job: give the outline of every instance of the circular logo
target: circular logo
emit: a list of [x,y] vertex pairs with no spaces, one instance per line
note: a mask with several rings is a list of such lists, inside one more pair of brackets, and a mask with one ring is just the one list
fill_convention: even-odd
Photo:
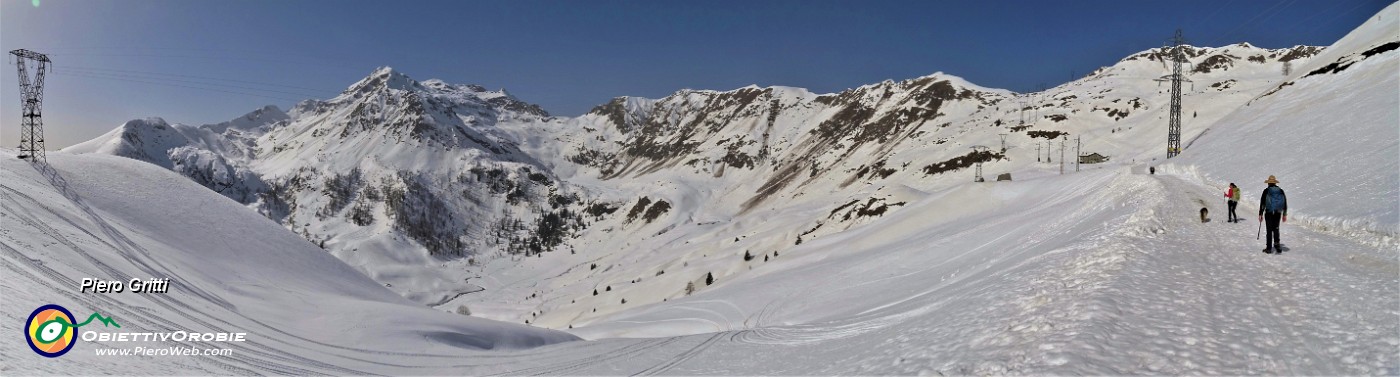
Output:
[[48,304],[38,308],[29,316],[24,329],[28,344],[32,350],[40,355],[51,358],[61,356],[70,350],[76,342],[75,334],[74,317],[69,311],[61,306],[53,304]]

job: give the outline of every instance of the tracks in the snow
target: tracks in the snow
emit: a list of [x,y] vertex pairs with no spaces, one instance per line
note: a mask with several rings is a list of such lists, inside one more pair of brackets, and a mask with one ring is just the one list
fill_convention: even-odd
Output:
[[514,370],[496,374],[492,376],[511,375],[529,375],[534,376],[555,374],[556,375],[571,374],[576,371],[599,365],[630,356],[655,348],[660,348],[681,340],[680,336],[672,338],[656,338],[640,341],[602,354],[590,355],[583,358],[551,365]]
[[726,333],[715,333],[715,334],[693,347],[662,363],[653,366],[633,374],[633,376],[645,376],[660,375],[685,362],[688,361],[701,353],[717,342],[725,337]]

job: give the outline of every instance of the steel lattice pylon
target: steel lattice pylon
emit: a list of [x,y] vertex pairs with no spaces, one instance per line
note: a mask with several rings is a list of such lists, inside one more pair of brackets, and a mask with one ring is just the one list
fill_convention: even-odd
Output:
[[974,150],[972,157],[975,162],[975,173],[974,182],[983,182],[985,181],[982,175],[982,165],[984,156],[987,154],[990,148],[978,145],[970,147]]
[[1182,64],[1186,60],[1181,50],[1185,40],[1179,28],[1172,40],[1172,46],[1169,54],[1172,64],[1172,74],[1163,76],[1155,81],[1170,81],[1172,86],[1169,118],[1167,156],[1169,158],[1179,155],[1181,151],[1181,109],[1182,105],[1181,94],[1181,82],[1191,82],[1182,75]]
[[[46,161],[43,131],[41,105],[43,93],[44,76],[51,62],[47,55],[23,49],[18,49],[10,52],[15,56],[15,63],[18,70],[22,109],[22,120],[19,150],[19,158],[29,158],[31,162]],[[35,71],[35,78],[31,81],[27,71],[32,64]]]

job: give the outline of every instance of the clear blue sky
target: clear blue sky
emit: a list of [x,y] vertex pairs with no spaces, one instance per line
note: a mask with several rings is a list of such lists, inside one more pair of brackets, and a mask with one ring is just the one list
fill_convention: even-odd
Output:
[[[1194,46],[1218,46],[1244,41],[1267,48],[1331,44],[1391,2],[1374,0],[1066,1],[572,1],[127,1],[3,0],[0,4],[0,49],[26,48],[51,54],[57,69],[48,79],[44,107],[50,150],[93,138],[129,119],[158,115],[174,123],[201,124],[225,121],[269,103],[286,109],[298,99],[331,97],[378,66],[391,66],[419,80],[432,78],[504,89],[557,115],[577,115],[616,96],[662,97],[682,88],[727,90],[750,84],[805,87],[815,92],[831,92],[888,79],[906,79],[943,71],[981,85],[1026,92],[1045,84],[1051,87],[1135,52],[1159,46],[1180,26]],[[0,145],[12,148],[18,144],[18,92],[13,65],[0,74]]]

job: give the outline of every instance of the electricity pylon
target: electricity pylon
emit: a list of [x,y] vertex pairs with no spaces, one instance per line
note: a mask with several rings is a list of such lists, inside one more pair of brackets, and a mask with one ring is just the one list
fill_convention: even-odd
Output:
[[1186,40],[1182,37],[1182,32],[1179,28],[1171,41],[1172,45],[1169,55],[1172,62],[1172,74],[1163,76],[1155,81],[1162,82],[1171,81],[1171,100],[1168,130],[1168,158],[1174,157],[1180,154],[1181,150],[1181,82],[1191,82],[1182,75],[1182,63],[1186,60],[1181,50]]
[[[21,133],[18,158],[29,158],[31,162],[46,161],[42,121],[41,104],[43,93],[44,76],[51,62],[47,55],[23,49],[18,49],[10,52],[15,56],[21,95],[22,115]],[[36,71],[33,81],[30,80],[27,70],[32,63]]]
[[971,147],[974,151],[973,157],[975,160],[975,175],[974,182],[983,182],[985,181],[982,174],[982,157],[983,153],[986,153],[989,148],[980,145]]

